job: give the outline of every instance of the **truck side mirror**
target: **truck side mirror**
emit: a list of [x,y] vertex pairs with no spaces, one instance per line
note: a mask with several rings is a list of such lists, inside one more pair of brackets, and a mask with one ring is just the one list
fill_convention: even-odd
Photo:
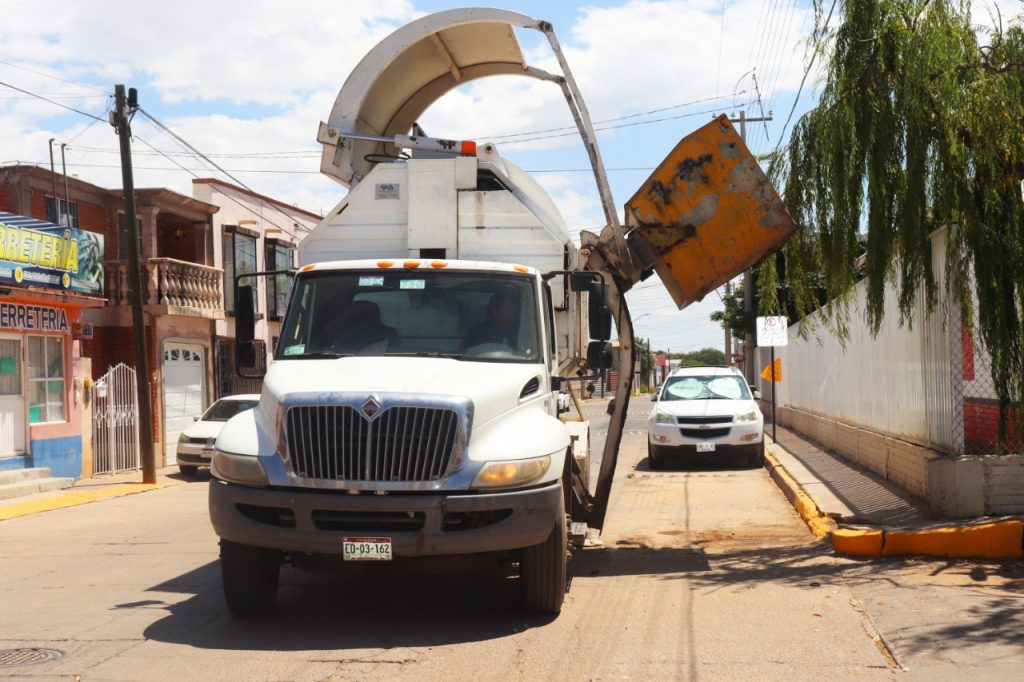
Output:
[[588,297],[588,331],[590,338],[600,341],[606,341],[611,338],[612,316],[606,302],[606,286],[602,282],[594,286]]
[[236,374],[243,377],[251,377],[258,364],[255,341],[254,288],[250,285],[237,285],[235,299],[236,318],[235,327],[236,345],[235,364]]
[[588,366],[593,370],[609,369],[612,365],[613,352],[610,342],[597,340],[589,343],[587,349],[587,358]]
[[568,273],[568,284],[570,291],[577,292],[590,292],[595,285],[600,281],[600,276],[592,271],[573,271]]

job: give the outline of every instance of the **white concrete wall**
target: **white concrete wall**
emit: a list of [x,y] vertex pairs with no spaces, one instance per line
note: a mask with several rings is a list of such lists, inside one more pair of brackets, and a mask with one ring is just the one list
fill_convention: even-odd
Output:
[[[924,301],[919,302],[913,327],[901,326],[896,292],[890,287],[885,295],[885,315],[877,336],[872,336],[865,318],[867,282],[863,281],[856,286],[848,320],[849,333],[844,342],[826,329],[820,311],[807,318],[819,328],[804,340],[799,337],[797,324],[789,328],[789,346],[776,348],[776,357],[782,359],[782,381],[777,387],[777,404],[805,410],[847,424],[925,444],[940,450],[958,452],[960,448],[953,431],[954,397],[951,353],[959,352],[959,320],[945,326],[946,307],[940,302],[930,316],[925,315]],[[944,272],[944,232],[933,235],[933,267],[943,289],[941,278]],[[769,348],[758,348],[756,358],[757,373],[769,363]],[[771,383],[759,379],[763,399],[770,399]]]

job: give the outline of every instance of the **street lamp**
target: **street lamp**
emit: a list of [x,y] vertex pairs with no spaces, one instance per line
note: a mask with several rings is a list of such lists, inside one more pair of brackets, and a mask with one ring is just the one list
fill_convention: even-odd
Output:
[[[651,369],[654,365],[651,350],[649,336],[647,342],[647,350],[646,354],[648,358]],[[644,377],[645,382],[650,389],[652,383],[651,376],[653,369],[648,372],[648,376]],[[644,313],[633,319],[634,323],[645,317],[652,316],[652,313]]]

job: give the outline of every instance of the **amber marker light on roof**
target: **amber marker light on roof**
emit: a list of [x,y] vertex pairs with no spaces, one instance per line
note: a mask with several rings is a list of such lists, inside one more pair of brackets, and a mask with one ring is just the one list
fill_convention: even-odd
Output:
[[434,261],[429,264],[433,268],[438,269],[447,267],[448,263],[443,261]]
[[303,266],[300,271],[302,272],[306,272],[312,270],[316,267],[315,264],[310,264]]
[[420,262],[416,261],[405,261],[404,263],[404,267],[407,268],[414,269],[419,267],[420,266]]
[[514,265],[514,269],[519,272],[526,273],[530,270],[527,267],[519,265],[515,266]]
[[389,268],[393,266],[395,264],[391,261],[378,261],[377,266],[381,268]]

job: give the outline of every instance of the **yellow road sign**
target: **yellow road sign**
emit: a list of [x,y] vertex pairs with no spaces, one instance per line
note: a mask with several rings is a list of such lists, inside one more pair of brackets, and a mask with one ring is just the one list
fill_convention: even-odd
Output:
[[764,379],[769,381],[782,382],[782,369],[781,358],[777,358],[773,363],[766,365],[760,375]]

